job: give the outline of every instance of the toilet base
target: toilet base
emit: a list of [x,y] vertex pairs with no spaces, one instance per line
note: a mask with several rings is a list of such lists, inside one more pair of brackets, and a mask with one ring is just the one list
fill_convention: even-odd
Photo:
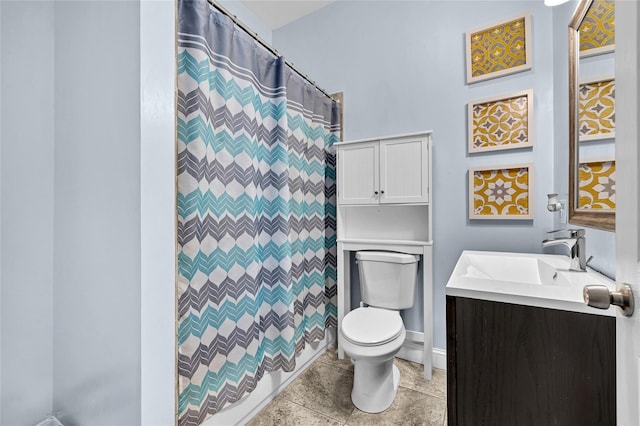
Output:
[[354,368],[354,383],[351,395],[352,401],[357,408],[364,412],[371,413],[378,413],[383,411],[390,407],[396,395],[400,379],[400,374],[398,368],[393,364],[394,356],[389,359],[384,361],[372,361],[365,359],[356,360]]
[[403,325],[400,335],[394,340],[379,346],[366,346],[355,344],[345,338],[339,329],[338,336],[339,345],[354,362],[354,382],[351,395],[353,404],[362,411],[369,413],[379,413],[390,407],[396,395],[400,378],[399,369],[393,365],[395,355],[399,352],[406,338],[406,331]]

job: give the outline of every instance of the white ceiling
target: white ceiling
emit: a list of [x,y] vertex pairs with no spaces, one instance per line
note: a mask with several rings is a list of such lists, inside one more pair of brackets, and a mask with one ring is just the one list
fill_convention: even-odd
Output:
[[249,9],[272,30],[279,28],[304,16],[309,14],[334,2],[336,0],[240,0]]

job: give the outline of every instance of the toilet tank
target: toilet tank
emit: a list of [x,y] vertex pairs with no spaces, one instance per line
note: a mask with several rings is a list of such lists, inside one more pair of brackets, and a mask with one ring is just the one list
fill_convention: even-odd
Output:
[[358,251],[356,256],[360,277],[360,287],[363,302],[371,306],[397,310],[407,309],[413,306],[415,294],[417,270],[419,256],[403,253],[379,251]]

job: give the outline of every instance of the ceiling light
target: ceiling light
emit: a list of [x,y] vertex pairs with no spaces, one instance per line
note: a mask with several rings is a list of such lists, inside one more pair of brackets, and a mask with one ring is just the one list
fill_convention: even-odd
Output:
[[547,6],[556,6],[567,2],[569,0],[544,0],[544,4]]

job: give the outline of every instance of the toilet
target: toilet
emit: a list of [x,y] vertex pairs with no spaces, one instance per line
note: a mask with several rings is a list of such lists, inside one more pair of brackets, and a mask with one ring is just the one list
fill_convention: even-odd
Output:
[[419,256],[410,254],[384,251],[358,251],[356,256],[360,277],[360,286],[363,302],[369,307],[360,307],[348,313],[342,321],[338,336],[340,346],[354,362],[354,382],[351,395],[353,404],[363,412],[376,413],[386,410],[392,403],[396,394],[400,378],[399,370],[393,364],[394,357],[400,349],[406,337],[406,331],[399,311],[413,307],[415,292],[418,260]]

